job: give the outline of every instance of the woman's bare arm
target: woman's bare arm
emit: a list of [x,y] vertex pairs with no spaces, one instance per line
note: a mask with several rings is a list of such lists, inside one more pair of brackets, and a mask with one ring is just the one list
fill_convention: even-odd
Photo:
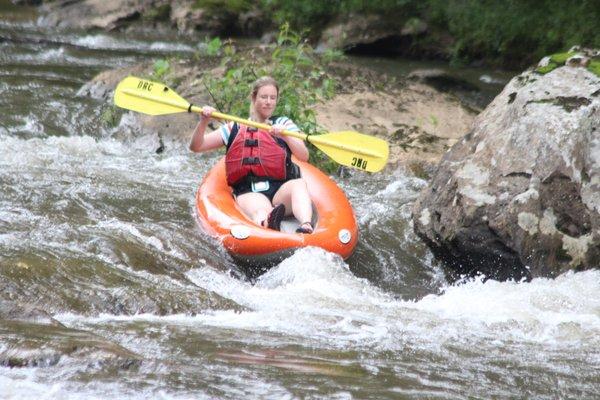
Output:
[[206,134],[205,132],[211,115],[214,110],[212,107],[204,106],[201,118],[193,132],[189,148],[194,152],[204,152],[218,148],[224,145],[220,129],[217,129]]

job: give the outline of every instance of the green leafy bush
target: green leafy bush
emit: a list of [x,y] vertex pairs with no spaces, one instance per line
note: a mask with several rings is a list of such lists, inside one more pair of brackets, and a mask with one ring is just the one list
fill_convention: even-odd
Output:
[[123,113],[122,109],[119,108],[112,103],[106,107],[105,106],[100,115],[100,119],[103,126],[107,128],[113,128],[117,126],[120,120]]
[[596,76],[600,77],[600,60],[592,60],[589,65],[588,68],[589,71],[593,72]]
[[339,16],[377,14],[401,26],[417,19],[425,21],[428,26],[428,37],[419,40],[434,43],[447,43],[449,35],[453,41],[448,51],[454,64],[484,59],[489,63],[519,68],[529,65],[544,56],[578,45],[600,48],[600,31],[598,23],[600,19],[600,8],[597,0],[585,0],[566,2],[561,0],[384,0],[369,2],[361,0],[334,0],[325,2],[318,0],[263,0],[260,5],[270,12],[279,23],[288,21],[294,29],[312,29],[315,36],[327,24]]
[[248,0],[197,0],[194,4],[194,8],[198,8],[207,9],[214,12],[227,12],[238,13],[250,10],[252,7],[252,2]]
[[276,21],[280,23],[288,23],[295,29],[301,29],[318,30],[338,16],[369,13],[383,15],[394,20],[404,16],[417,15],[425,2],[416,0],[381,0],[375,1],[353,0],[332,0],[328,1],[314,0],[262,0],[263,7],[268,10],[272,10]]
[[[278,81],[281,95],[274,115],[284,115],[292,119],[305,134],[314,134],[322,131],[317,123],[313,107],[321,100],[331,98],[336,92],[336,80],[325,70],[326,64],[338,58],[340,54],[330,53],[325,57],[318,55],[302,35],[290,29],[288,24],[283,24],[280,28],[276,44],[265,49],[253,48],[247,51],[239,51],[230,42],[224,45],[222,64],[225,68],[223,76],[204,75],[202,79],[203,84],[213,100],[215,107],[222,112],[238,116],[248,117],[250,102],[249,95],[252,83],[261,76],[270,75]],[[311,160],[322,168],[331,169],[332,165],[324,162],[325,156],[318,154],[315,148],[311,148]]]
[[150,8],[143,14],[143,18],[150,21],[166,21],[169,19],[171,11],[171,4],[164,4],[154,8]]
[[222,47],[222,42],[219,37],[216,37],[209,41],[208,42],[208,38],[205,42],[206,55],[213,57],[219,55],[221,51]]
[[454,62],[463,62],[478,59],[484,59],[490,63],[520,68],[537,61],[545,55],[569,48],[577,44],[587,46],[600,46],[600,31],[597,27],[600,19],[600,8],[597,1],[564,2],[559,0],[508,0],[504,1],[454,0],[429,0],[424,11],[430,23],[441,29],[448,31],[455,40],[451,53]]
[[[547,65],[535,68],[535,72],[542,74],[542,75],[548,73],[557,68],[564,65],[568,59],[578,53],[575,52],[565,52],[563,53],[559,53],[549,56],[549,61]],[[587,69],[595,74],[600,77],[600,60],[597,58],[593,58],[589,63]]]
[[152,79],[155,80],[160,80],[164,78],[166,74],[170,71],[170,64],[168,60],[164,59],[159,59],[154,62],[153,67],[153,72]]

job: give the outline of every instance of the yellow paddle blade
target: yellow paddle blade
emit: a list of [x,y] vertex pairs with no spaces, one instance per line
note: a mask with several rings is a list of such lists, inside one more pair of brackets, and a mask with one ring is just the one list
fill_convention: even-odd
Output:
[[181,97],[175,92],[163,84],[131,76],[122,80],[115,89],[114,98],[114,103],[118,106],[130,110],[150,115],[162,115],[188,111],[191,104]]
[[352,131],[343,131],[317,135],[312,135],[307,137],[307,141],[313,144],[335,161],[343,165],[352,167],[370,172],[377,172],[384,168],[387,162],[389,154],[389,144],[384,140],[371,136]]

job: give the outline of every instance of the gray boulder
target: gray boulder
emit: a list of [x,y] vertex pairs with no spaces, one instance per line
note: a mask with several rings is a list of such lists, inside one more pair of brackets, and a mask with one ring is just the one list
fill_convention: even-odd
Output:
[[23,304],[4,300],[0,300],[0,362],[0,366],[13,368],[18,367],[46,367],[61,364],[81,365],[85,368],[112,367],[125,370],[139,367],[142,361],[141,356],[115,343],[89,332],[67,327],[56,320],[48,313],[42,309],[35,307],[31,303]]
[[358,46],[371,45],[378,43],[390,53],[401,53],[405,52],[411,38],[426,33],[428,28],[424,22],[414,17],[400,24],[397,19],[375,14],[366,14],[362,15],[353,14],[340,17],[328,24],[321,34],[319,45],[319,50],[330,49],[348,50]]
[[191,34],[198,32],[213,35],[220,35],[229,36],[233,34],[244,34],[257,37],[261,35],[265,25],[265,17],[261,11],[255,7],[242,12],[232,11],[232,7],[206,4],[201,8],[195,0],[83,0],[79,1],[67,0],[57,0],[45,3],[41,9],[42,17],[40,21],[42,25],[64,28],[111,31],[116,30],[137,31],[135,30],[167,32],[174,29],[182,33]]
[[444,156],[430,184],[421,194],[413,207],[414,230],[446,264],[461,274],[483,273],[494,279],[553,277],[566,271],[598,268],[600,259],[600,78],[584,67],[561,66],[544,75],[535,71],[527,71],[514,78],[485,110],[475,120],[472,130]]
[[42,11],[44,15],[41,21],[45,25],[71,28],[112,30],[123,26],[127,24],[132,20],[138,19],[148,7],[154,6],[155,1],[135,0],[118,0],[114,1],[94,0],[84,0],[79,2],[75,2],[67,0],[60,0],[55,2],[46,3]]

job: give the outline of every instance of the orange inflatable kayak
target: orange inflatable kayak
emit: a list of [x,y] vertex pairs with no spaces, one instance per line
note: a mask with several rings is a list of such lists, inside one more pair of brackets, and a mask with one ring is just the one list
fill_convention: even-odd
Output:
[[234,200],[231,189],[226,182],[224,157],[208,173],[197,191],[196,204],[199,221],[206,232],[218,239],[233,258],[246,264],[268,267],[292,254],[296,249],[309,246],[315,246],[337,254],[346,259],[352,254],[358,240],[358,227],[353,210],[343,191],[330,178],[315,167],[307,163],[294,160],[301,170],[302,177],[306,180],[313,204],[314,213],[313,220],[314,233],[310,234],[294,233],[299,223],[293,217],[287,218],[282,222],[281,231],[267,229],[255,224],[243,213]]

